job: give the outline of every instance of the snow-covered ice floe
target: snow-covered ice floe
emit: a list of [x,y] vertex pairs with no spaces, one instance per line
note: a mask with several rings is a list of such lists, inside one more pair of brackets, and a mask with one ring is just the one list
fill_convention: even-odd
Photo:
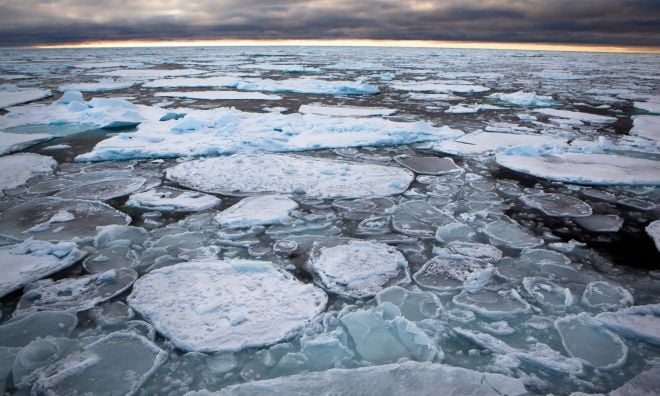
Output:
[[445,93],[449,94],[456,93],[480,93],[489,91],[490,89],[484,86],[475,84],[455,82],[450,81],[444,82],[436,82],[432,81],[428,82],[422,81],[420,82],[396,82],[391,84],[391,88],[404,91],[413,92],[424,92]]
[[622,309],[612,312],[604,312],[597,315],[595,318],[608,328],[628,338],[645,342],[658,346],[660,346],[660,304],[652,304],[650,305],[640,305]]
[[0,157],[0,191],[18,187],[23,185],[31,178],[37,175],[51,173],[58,164],[52,157],[29,153],[20,153],[18,154],[13,154]]
[[66,84],[59,86],[58,90],[61,92],[71,91],[90,92],[103,92],[117,90],[127,89],[137,84],[135,81],[119,81],[111,79],[103,79],[95,82],[75,83]]
[[378,197],[399,194],[406,190],[415,177],[407,170],[400,168],[290,155],[270,154],[251,154],[187,161],[166,170],[166,178],[189,188],[210,193],[240,196],[263,193],[293,194],[304,195],[310,198],[355,198]]
[[573,197],[567,195],[555,193],[544,193],[542,194],[528,194],[522,195],[518,198],[527,206],[538,210],[549,216],[562,217],[575,217],[578,218],[592,216],[592,208],[585,202]]
[[358,240],[330,239],[315,243],[307,263],[308,268],[320,285],[325,289],[333,293],[352,298],[362,298],[371,297],[386,286],[395,283],[405,283],[410,281],[410,276],[408,272],[408,264],[404,256],[393,247],[384,244]]
[[412,122],[399,122],[378,118],[356,118],[313,115],[245,112],[234,109],[219,108],[210,110],[189,110],[183,119],[161,121],[157,118],[151,118],[149,122],[143,122],[135,133],[123,133],[98,143],[91,152],[78,156],[77,161],[121,160],[139,158],[158,158],[188,156],[218,155],[257,151],[276,152],[314,150],[345,147],[397,145],[454,138],[463,135],[460,131],[446,127],[435,127],[424,121]]
[[83,258],[85,254],[77,248],[76,243],[64,243],[54,244],[43,241],[27,241],[17,244],[0,247],[0,271],[2,275],[0,279],[0,297],[19,289],[32,282],[46,277],[72,265]]
[[567,139],[552,137],[543,135],[515,134],[492,132],[474,132],[465,135],[453,140],[446,140],[431,144],[431,150],[448,154],[465,156],[472,155],[481,155],[500,151],[510,147],[523,145],[528,146],[553,147],[564,145],[567,141]]
[[660,220],[655,220],[645,227],[646,232],[652,239],[653,240],[657,250],[660,251]]
[[440,364],[411,362],[393,364],[352,369],[333,369],[322,372],[315,372],[252,382],[228,387],[216,393],[204,391],[192,392],[186,396],[286,394],[291,395],[305,394],[328,395],[342,395],[357,394],[367,396],[396,395],[414,394],[421,396],[437,395],[440,388],[445,395],[505,395],[512,396],[528,394],[522,381],[501,374],[485,373]]
[[182,350],[206,352],[237,351],[247,348],[271,345],[293,336],[326,307],[327,295],[314,285],[301,283],[288,273],[277,269],[270,262],[235,260],[231,261],[208,261],[183,263],[155,270],[138,280],[128,298],[129,305],[144,316],[162,334]]
[[179,98],[186,99],[209,100],[278,100],[282,99],[279,95],[270,95],[257,92],[227,91],[187,91],[185,92],[173,91],[171,92],[157,92],[154,96],[159,97]]
[[46,134],[20,134],[0,132],[0,155],[3,155],[22,150],[36,144],[53,139],[53,136]]
[[633,126],[630,131],[630,135],[638,136],[655,142],[655,144],[660,150],[660,116],[653,116],[642,115],[633,117]]
[[244,198],[234,205],[215,216],[215,221],[223,226],[235,228],[259,225],[285,224],[291,221],[290,213],[299,206],[297,203],[286,196],[278,195],[263,195],[259,196]]
[[617,119],[616,117],[606,116],[589,113],[557,109],[547,108],[541,108],[534,111],[551,117],[561,118],[565,119],[591,123],[596,124],[603,124],[615,122]]
[[298,112],[304,114],[312,114],[328,116],[347,117],[357,117],[380,116],[387,116],[392,115],[398,111],[396,109],[355,106],[328,106],[312,104],[300,106]]
[[549,96],[538,95],[534,92],[517,91],[510,93],[494,93],[488,96],[489,98],[515,105],[531,107],[545,107],[553,105],[553,98]]
[[50,90],[35,88],[21,88],[11,85],[0,85],[0,109],[5,108],[19,104],[35,101],[52,96],[52,92]]
[[541,155],[528,155],[522,150],[512,150],[497,154],[496,161],[500,166],[522,173],[546,179],[570,183],[593,185],[660,185],[660,161],[612,154],[564,152]]
[[163,212],[190,212],[201,211],[218,206],[222,202],[221,199],[211,195],[193,191],[189,191],[165,186],[163,187],[158,187],[145,191],[132,194],[126,204],[127,206],[149,210],[155,210]]

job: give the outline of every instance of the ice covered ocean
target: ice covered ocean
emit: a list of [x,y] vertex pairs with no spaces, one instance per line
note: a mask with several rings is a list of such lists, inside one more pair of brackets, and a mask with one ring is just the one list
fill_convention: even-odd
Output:
[[0,393],[69,395],[76,394],[199,395],[220,394],[456,394],[598,394],[631,395],[660,394],[660,59],[659,55],[426,49],[285,47],[0,50]]

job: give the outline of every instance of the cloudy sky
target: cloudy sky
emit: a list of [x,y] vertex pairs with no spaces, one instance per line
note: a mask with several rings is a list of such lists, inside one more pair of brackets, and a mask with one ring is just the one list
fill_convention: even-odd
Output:
[[434,1],[412,0],[133,0],[0,0],[0,46],[70,43],[101,40],[204,39],[242,38],[246,39],[319,38],[423,39],[510,42],[533,42],[646,45],[660,46],[660,0],[438,0]]

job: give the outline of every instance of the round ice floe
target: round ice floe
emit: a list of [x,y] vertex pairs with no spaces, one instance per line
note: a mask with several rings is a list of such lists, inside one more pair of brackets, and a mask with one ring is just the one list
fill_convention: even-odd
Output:
[[563,217],[586,217],[592,215],[592,209],[588,204],[576,198],[562,194],[552,193],[544,193],[542,194],[528,194],[518,197],[526,206],[539,210],[548,216]]
[[395,283],[409,281],[408,264],[404,256],[394,248],[385,244],[359,240],[329,239],[315,244],[311,252],[307,265],[320,285],[327,290],[337,294],[353,298],[360,298],[371,297],[386,286]]
[[574,300],[572,294],[569,289],[560,286],[542,277],[527,277],[523,279],[523,285],[527,293],[541,306],[553,309],[562,310],[574,304]]
[[78,323],[77,316],[73,313],[62,311],[42,311],[32,313],[7,323],[0,326],[0,345],[12,347],[21,347],[26,345],[38,338],[44,338],[48,336],[57,337],[65,337],[69,336]]
[[223,226],[235,228],[244,227],[248,227],[260,225],[284,224],[291,221],[290,213],[299,206],[297,203],[285,196],[277,195],[263,195],[265,196],[248,197],[243,199],[236,204],[218,214],[215,218],[216,222]]
[[660,161],[640,158],[609,154],[566,153],[538,156],[521,155],[514,153],[502,153],[497,155],[496,160],[499,165],[515,171],[550,180],[572,183],[595,185],[660,185]]
[[587,306],[599,310],[615,310],[631,306],[634,302],[634,298],[628,290],[618,285],[605,281],[597,281],[588,283],[582,297],[582,302]]
[[465,282],[478,277],[483,271],[488,270],[491,266],[488,262],[456,255],[450,256],[436,256],[425,263],[413,276],[416,283],[425,288],[438,291],[450,291],[459,289],[463,286]]
[[474,292],[464,291],[454,297],[452,301],[456,305],[460,307],[472,310],[479,315],[490,319],[497,320],[511,318],[521,314],[528,313],[532,307],[513,289],[509,290],[501,290],[497,291],[485,290]]
[[193,191],[188,191],[166,186],[164,187],[158,187],[131,195],[126,205],[147,210],[155,210],[163,212],[190,212],[201,211],[218,206],[222,202],[221,199],[211,195]]
[[231,261],[211,261],[183,263],[155,270],[139,279],[134,286],[132,294],[128,298],[129,305],[144,316],[162,334],[183,350],[205,352],[238,351],[247,348],[271,345],[294,335],[326,307],[327,297],[323,291],[313,285],[303,284],[284,271],[279,271],[270,262],[235,260]]
[[657,250],[660,251],[660,220],[656,220],[652,222],[644,229],[647,233],[653,240],[655,244]]
[[58,163],[52,157],[29,153],[21,153],[12,155],[0,156],[0,191],[18,187],[26,183],[27,180],[38,174],[51,173]]
[[638,340],[655,345],[660,346],[660,304],[636,306],[623,309],[613,312],[604,312],[597,315],[596,319],[607,327],[625,336],[634,340]]
[[433,238],[438,227],[455,221],[449,216],[442,213],[425,201],[416,200],[401,203],[401,204],[395,207],[392,217],[392,228],[398,232],[410,236],[426,238]]
[[26,287],[25,291],[16,308],[16,313],[44,310],[50,310],[85,311],[104,301],[108,300],[118,295],[130,287],[137,278],[137,272],[126,268],[103,273],[90,275],[77,278],[68,278],[56,281],[48,279],[36,282]]
[[414,156],[398,156],[394,158],[396,162],[418,174],[431,175],[440,175],[449,173],[462,171],[462,168],[458,167],[451,158],[430,157]]
[[185,162],[168,169],[166,173],[167,178],[187,187],[206,192],[241,196],[267,192],[285,194],[296,194],[305,195],[309,198],[354,198],[388,196],[404,192],[415,177],[411,172],[400,168],[290,155],[264,154],[254,155],[236,155],[225,157],[196,160]]
[[620,337],[609,331],[603,328],[601,323],[585,313],[577,315],[570,315],[559,319],[554,322],[555,327],[561,337],[563,346],[570,356],[582,359],[591,365],[599,369],[609,370],[619,367],[625,363],[627,357],[628,349]]
[[438,297],[433,293],[429,292],[408,290],[397,286],[394,286],[383,290],[376,295],[377,300],[379,305],[388,302],[397,306],[401,311],[402,316],[411,321],[420,321],[426,319],[438,317],[442,311],[443,307]]
[[0,293],[0,297],[19,289],[30,283],[48,276],[72,265],[84,257],[84,253],[77,249],[76,243],[66,243],[52,244],[47,241],[31,241],[0,247]]
[[614,214],[600,215],[596,215],[580,218],[576,218],[575,222],[588,231],[597,232],[618,232],[624,224],[624,219]]
[[135,177],[131,178],[121,178],[101,180],[87,184],[77,185],[59,192],[55,196],[61,198],[70,198],[105,201],[115,198],[128,195],[138,190],[145,184],[146,180],[144,177]]
[[445,248],[434,248],[433,251],[435,255],[453,254],[460,255],[476,259],[494,262],[500,260],[502,257],[502,251],[491,245],[478,243],[453,241],[447,244]]
[[4,212],[0,221],[0,234],[20,239],[32,238],[42,240],[59,241],[90,237],[96,234],[96,227],[117,224],[126,225],[132,220],[129,216],[103,203],[95,201],[77,200],[53,198],[39,198],[14,207]]
[[484,226],[483,231],[490,239],[491,243],[495,245],[509,248],[518,249],[531,248],[539,246],[543,244],[543,240],[532,235],[518,225],[499,220]]

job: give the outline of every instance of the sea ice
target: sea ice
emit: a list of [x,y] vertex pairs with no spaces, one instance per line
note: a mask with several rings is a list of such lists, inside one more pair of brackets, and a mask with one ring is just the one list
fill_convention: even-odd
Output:
[[650,96],[646,101],[642,102],[637,102],[639,101],[634,102],[634,107],[648,112],[656,114],[660,114],[660,96]]
[[604,312],[597,315],[595,318],[608,328],[617,332],[628,338],[635,340],[640,340],[660,347],[660,305],[656,304],[654,305],[644,305],[631,307],[612,312]]
[[115,224],[127,225],[132,219],[127,215],[101,202],[70,199],[48,198],[37,198],[14,207],[4,212],[0,222],[0,235],[10,236],[19,239],[35,238],[40,240],[63,241],[90,237],[96,235],[96,227]]
[[[398,395],[414,394],[420,396],[437,395],[439,388],[446,396],[472,395],[495,396],[504,395],[515,396],[528,394],[521,380],[498,374],[478,372],[462,368],[439,364],[412,362],[400,363],[350,369],[333,369],[241,384],[228,387],[220,391],[217,395],[241,395],[274,394],[301,395],[305,394],[326,395],[340,395],[359,394],[365,396]],[[191,396],[208,396],[213,394],[206,392],[188,395]]]
[[54,137],[47,134],[20,134],[0,132],[0,155],[5,155],[14,152],[19,151],[36,144],[52,139]]
[[596,124],[614,123],[617,119],[616,117],[611,117],[588,113],[573,111],[556,109],[548,108],[542,108],[534,111],[548,116],[591,123]]
[[458,93],[480,93],[489,91],[490,89],[484,86],[468,83],[466,84],[448,81],[446,82],[430,82],[422,81],[420,82],[396,82],[391,84],[391,88],[398,90],[412,92],[424,92],[445,93],[449,94]]
[[570,289],[562,287],[551,281],[542,277],[534,276],[536,277],[525,277],[522,282],[526,292],[530,296],[541,306],[555,310],[561,311],[571,307],[574,303],[574,298],[570,290]]
[[514,152],[510,153],[504,152],[496,155],[496,162],[501,166],[522,173],[542,178],[561,182],[594,185],[660,185],[660,161],[612,154],[571,153],[571,152],[537,156],[530,156]]
[[624,342],[616,335],[608,330],[604,329],[600,323],[585,312],[577,315],[571,315],[560,318],[553,323],[555,327],[561,337],[563,346],[570,356],[582,359],[592,366],[602,370],[609,370],[620,367],[625,363],[628,353],[628,349]]
[[51,173],[58,164],[52,157],[29,153],[20,153],[3,156],[0,156],[0,191],[15,188],[24,185],[28,180],[36,175],[42,174]]
[[394,158],[396,162],[418,174],[431,175],[439,175],[462,171],[462,168],[458,167],[451,158],[430,157],[416,156],[398,156]]
[[[339,320],[346,328],[355,345],[356,350],[364,360],[374,363],[390,363],[405,359],[410,359],[418,361],[430,361],[443,359],[443,352],[437,348],[434,340],[427,335],[413,323],[401,316],[401,311],[394,305],[385,301],[383,304],[368,310],[358,310],[341,316]],[[387,348],[382,347],[387,344]]]
[[434,247],[433,252],[434,255],[458,255],[486,261],[495,262],[501,259],[503,254],[501,250],[491,245],[473,242],[452,241],[446,244],[444,248]]
[[531,309],[530,305],[517,293],[514,288],[509,290],[500,290],[496,291],[488,290],[483,290],[474,292],[466,290],[453,297],[452,301],[456,306],[471,310],[479,315],[492,320],[499,320],[512,318],[522,314],[529,313]]
[[129,331],[123,331],[110,334],[86,346],[82,350],[59,360],[42,371],[32,389],[35,394],[65,395],[78,394],[105,394],[110,392],[114,394],[135,395],[141,386],[167,359],[168,354],[147,338]]
[[304,114],[311,114],[327,116],[344,117],[358,117],[381,116],[390,116],[398,111],[395,109],[381,108],[358,106],[328,106],[313,104],[300,105],[298,112]]
[[649,368],[637,375],[620,387],[610,392],[608,396],[656,396],[659,388],[660,390],[660,368]]
[[482,110],[501,110],[505,108],[497,106],[486,104],[475,103],[477,104],[464,104],[452,105],[449,109],[445,110],[445,113],[454,114],[473,114],[478,112]]
[[164,186],[154,188],[149,190],[132,194],[127,201],[126,206],[150,210],[165,212],[192,212],[201,211],[213,208],[221,204],[221,199],[211,195],[198,192],[179,189],[171,187]]
[[603,215],[595,214],[587,217],[575,218],[574,221],[583,228],[592,232],[617,232],[623,227],[624,219],[615,214],[609,214]]
[[327,290],[340,295],[352,298],[364,298],[373,296],[387,285],[409,281],[408,264],[403,255],[393,247],[384,244],[358,240],[330,239],[316,242],[310,254],[307,266],[314,275],[319,284]]
[[592,216],[592,208],[585,202],[573,197],[567,195],[555,193],[542,193],[540,194],[528,194],[522,195],[518,198],[527,206],[539,210],[548,216],[559,217],[574,217],[578,218]]
[[646,233],[650,236],[649,237],[653,240],[657,250],[660,251],[660,220],[655,220],[647,225],[645,228]]
[[422,238],[433,238],[438,227],[453,222],[451,217],[439,211],[427,202],[419,200],[406,201],[396,206],[393,211],[391,224],[393,229],[402,234]]
[[472,279],[478,278],[483,272],[488,270],[492,266],[488,262],[484,261],[457,255],[450,256],[437,256],[427,261],[413,276],[414,281],[421,286],[428,289],[443,292],[456,290],[462,288],[465,283]]
[[59,86],[58,90],[61,92],[71,91],[90,92],[103,92],[117,90],[127,89],[137,84],[135,81],[119,81],[111,79],[103,79],[95,82],[75,83],[66,84]]
[[543,135],[516,134],[492,132],[475,132],[464,135],[454,140],[446,140],[432,144],[431,149],[435,151],[455,155],[467,156],[468,155],[479,155],[488,154],[506,149],[513,146],[525,145],[526,146],[550,146],[552,147],[565,144],[567,140]]
[[654,141],[656,145],[660,148],[660,116],[650,116],[642,115],[633,117],[633,126],[630,131],[630,135],[637,136]]
[[187,187],[206,192],[227,195],[247,195],[267,192],[283,194],[295,194],[304,195],[308,198],[361,198],[385,196],[399,194],[405,191],[414,178],[411,172],[399,168],[309,157],[269,154],[235,155],[227,157],[188,161],[166,170],[166,178]]
[[534,92],[517,91],[510,93],[494,93],[488,96],[489,98],[512,104],[514,105],[532,107],[541,107],[552,106],[554,102],[551,96],[538,95]]
[[22,347],[28,344],[32,341],[38,338],[46,338],[47,336],[58,337],[68,337],[72,332],[78,323],[78,318],[74,313],[63,311],[38,311],[3,324],[0,328],[0,345],[10,347]]
[[224,210],[215,217],[215,221],[223,226],[232,228],[249,227],[260,225],[285,224],[291,222],[292,218],[289,216],[292,211],[298,207],[297,203],[286,196],[278,195],[261,195],[263,196],[248,197],[243,199],[234,205]]
[[155,79],[167,77],[192,76],[206,73],[206,71],[194,69],[131,69],[124,68],[108,71],[91,71],[90,73],[94,75],[117,77],[120,77],[128,79]]
[[487,224],[483,227],[483,231],[489,238],[491,243],[495,245],[515,249],[521,249],[538,247],[543,244],[543,240],[532,235],[529,232],[518,225],[500,220]]
[[77,185],[63,190],[54,195],[60,198],[106,201],[116,198],[128,195],[140,189],[145,183],[147,179],[143,177],[135,177],[131,178],[113,178]]
[[2,275],[0,279],[0,298],[30,283],[48,276],[70,266],[83,258],[85,254],[77,248],[76,243],[66,243],[52,244],[48,242],[31,240],[17,244],[0,247],[0,271]]
[[144,316],[162,334],[183,350],[205,352],[238,351],[247,348],[270,345],[291,337],[325,308],[327,297],[322,290],[312,285],[303,284],[284,271],[277,270],[270,262],[235,260],[231,261],[209,261],[184,263],[154,270],[137,281],[128,300],[129,305]]
[[443,311],[443,306],[436,294],[429,292],[422,291],[408,290],[398,286],[392,286],[377,293],[376,298],[379,305],[383,305],[386,302],[393,304],[399,308],[402,316],[411,321],[418,322],[427,319],[433,319],[438,317]]
[[586,287],[582,297],[582,303],[589,307],[601,311],[611,311],[631,306],[634,302],[634,298],[629,291],[621,286],[605,281],[597,281],[593,282],[590,282]]
[[8,85],[0,85],[0,109],[2,109],[19,104],[30,102],[45,98],[52,96],[52,92],[49,90],[34,88],[17,88],[16,86]]
[[186,99],[209,100],[278,100],[282,99],[279,95],[269,95],[258,92],[226,91],[189,91],[185,92],[181,91],[174,91],[172,92],[159,92],[154,95],[158,97],[181,98]]

